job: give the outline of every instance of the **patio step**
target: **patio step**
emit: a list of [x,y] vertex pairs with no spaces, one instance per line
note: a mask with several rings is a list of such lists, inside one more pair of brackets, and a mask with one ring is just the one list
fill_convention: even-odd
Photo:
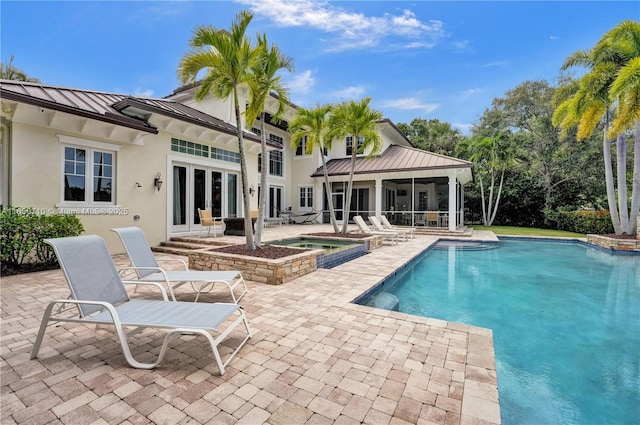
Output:
[[168,241],[161,242],[159,246],[152,247],[153,252],[158,252],[169,253],[179,255],[187,255],[195,250],[205,249],[214,246],[221,246],[229,244],[221,241],[212,241],[203,239],[188,237],[179,237],[177,238],[172,238]]
[[473,233],[473,229],[466,226],[464,226],[453,231],[451,231],[445,228],[428,227],[424,227],[416,226],[416,234],[444,236],[467,237],[471,237]]

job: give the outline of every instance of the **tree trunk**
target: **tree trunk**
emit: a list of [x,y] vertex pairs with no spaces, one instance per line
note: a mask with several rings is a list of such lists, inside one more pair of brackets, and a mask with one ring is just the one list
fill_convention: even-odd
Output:
[[325,192],[327,197],[331,223],[336,234],[340,233],[340,229],[338,227],[335,216],[335,212],[332,198],[331,189],[328,176],[328,173],[325,160],[322,143],[319,143],[318,145],[322,163],[324,173],[325,187]]
[[634,136],[634,160],[632,180],[632,195],[631,204],[630,223],[629,228],[630,234],[637,234],[640,229],[637,228],[637,220],[640,208],[640,120],[636,124]]
[[626,173],[627,151],[626,137],[622,134],[617,137],[616,149],[617,155],[617,180],[618,202],[618,210],[620,217],[620,227],[622,234],[629,234],[629,219],[628,210],[627,187]]
[[[351,194],[353,184],[353,180],[355,168],[356,158],[357,153],[356,150],[357,143],[353,143],[352,152],[350,172],[348,186],[345,195],[344,206],[345,204],[344,212],[342,234],[346,234],[347,233],[349,217],[350,212]],[[352,135],[353,139],[357,141],[356,135]]]
[[486,202],[485,198],[483,185],[483,181],[481,176],[479,176],[479,180],[481,193],[482,205],[482,209],[483,223],[485,226],[489,226],[488,225],[486,210]]
[[261,167],[259,192],[261,193],[259,200],[259,212],[256,224],[255,237],[255,244],[259,247],[261,244],[261,239],[266,215],[267,183],[267,153],[266,144],[265,121],[264,112],[261,112],[260,116],[261,120],[260,130],[261,128]]
[[246,242],[246,248],[249,252],[255,250],[255,244],[251,217],[250,204],[250,195],[248,189],[249,186],[245,153],[244,148],[243,133],[237,89],[235,86],[233,90],[236,123],[238,134],[238,144],[240,160],[242,187],[244,214],[244,226]]
[[615,234],[621,234],[620,220],[617,209],[613,174],[611,158],[611,143],[607,136],[609,126],[605,125],[603,132],[604,133],[603,140],[603,157],[605,168],[605,177],[607,197],[610,214]]
[[501,195],[501,191],[503,186],[503,182],[504,174],[505,170],[503,169],[501,173],[500,181],[498,190],[495,202],[493,211],[491,214],[490,221],[490,225],[494,222],[495,218],[498,208],[499,202]]

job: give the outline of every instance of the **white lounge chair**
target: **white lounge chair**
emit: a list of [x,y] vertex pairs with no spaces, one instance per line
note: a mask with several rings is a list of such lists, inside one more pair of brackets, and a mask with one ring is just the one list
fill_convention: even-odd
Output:
[[412,231],[410,230],[398,229],[400,228],[394,229],[385,229],[378,219],[374,216],[369,216],[368,218],[370,222],[376,231],[388,231],[397,232],[401,238],[405,241],[411,236]]
[[386,240],[389,240],[395,244],[398,242],[399,233],[394,231],[375,231],[369,228],[361,216],[354,216],[353,218],[355,222],[359,228],[359,233],[362,233],[370,235],[384,236]]
[[[227,286],[234,303],[238,303],[248,290],[244,279],[240,271],[211,271],[189,270],[187,265],[182,259],[170,259],[161,261],[176,261],[180,263],[183,270],[166,270],[160,267],[141,229],[134,227],[110,229],[118,234],[131,261],[131,266],[120,269],[122,277],[129,271],[135,271],[137,280],[125,278],[125,283],[134,283],[142,281],[149,282],[164,282],[167,286],[172,299],[176,300],[173,290],[189,282],[196,293],[195,302],[197,302],[201,293],[209,293],[214,287],[217,282]],[[242,290],[238,296],[235,292],[236,287]]]
[[[236,303],[190,303],[169,301],[162,285],[151,282],[144,283],[158,287],[163,300],[129,299],[122,281],[102,238],[94,235],[44,240],[53,248],[71,291],[70,298],[50,302],[46,307],[30,358],[36,359],[48,325],[63,322],[76,322],[100,325],[113,325],[128,364],[134,368],[149,369],[154,368],[162,361],[169,343],[183,334],[204,336],[208,340],[221,375],[230,361],[252,335],[245,314]],[[134,358],[129,347],[129,338],[148,328],[170,330],[165,336],[157,360],[153,363],[141,363]],[[247,335],[223,362],[217,346],[240,324],[244,325]],[[220,333],[219,328],[233,316],[237,316]],[[133,328],[128,334],[124,328]],[[52,310],[57,306],[56,312],[52,316]]]
[[381,222],[383,229],[388,230],[399,230],[408,231],[410,236],[410,237],[415,238],[415,234],[416,228],[414,227],[404,227],[406,226],[400,227],[396,226],[390,223],[386,216],[387,215],[381,215]]

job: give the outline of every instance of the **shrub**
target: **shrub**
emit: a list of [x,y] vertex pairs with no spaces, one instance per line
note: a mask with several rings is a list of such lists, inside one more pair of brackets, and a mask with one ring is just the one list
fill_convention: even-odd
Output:
[[27,264],[35,264],[49,266],[55,265],[57,261],[51,247],[44,243],[44,239],[79,235],[84,229],[79,219],[72,215],[48,215],[38,214],[34,208],[10,207],[0,211],[0,260],[4,268],[20,268]]
[[570,211],[546,210],[545,216],[549,223],[555,223],[555,227],[559,230],[563,230],[568,231],[585,234],[609,234],[614,232],[609,212],[604,210],[585,211],[587,210]]

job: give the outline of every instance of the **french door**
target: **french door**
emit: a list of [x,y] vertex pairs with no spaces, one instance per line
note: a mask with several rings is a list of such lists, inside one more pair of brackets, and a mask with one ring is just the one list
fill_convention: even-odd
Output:
[[182,164],[174,164],[173,169],[172,206],[172,232],[191,232],[200,230],[200,224],[198,209],[210,210],[213,217],[221,217],[236,216],[238,208],[238,198],[237,194],[238,176],[234,173],[226,173],[221,170],[195,165]]

